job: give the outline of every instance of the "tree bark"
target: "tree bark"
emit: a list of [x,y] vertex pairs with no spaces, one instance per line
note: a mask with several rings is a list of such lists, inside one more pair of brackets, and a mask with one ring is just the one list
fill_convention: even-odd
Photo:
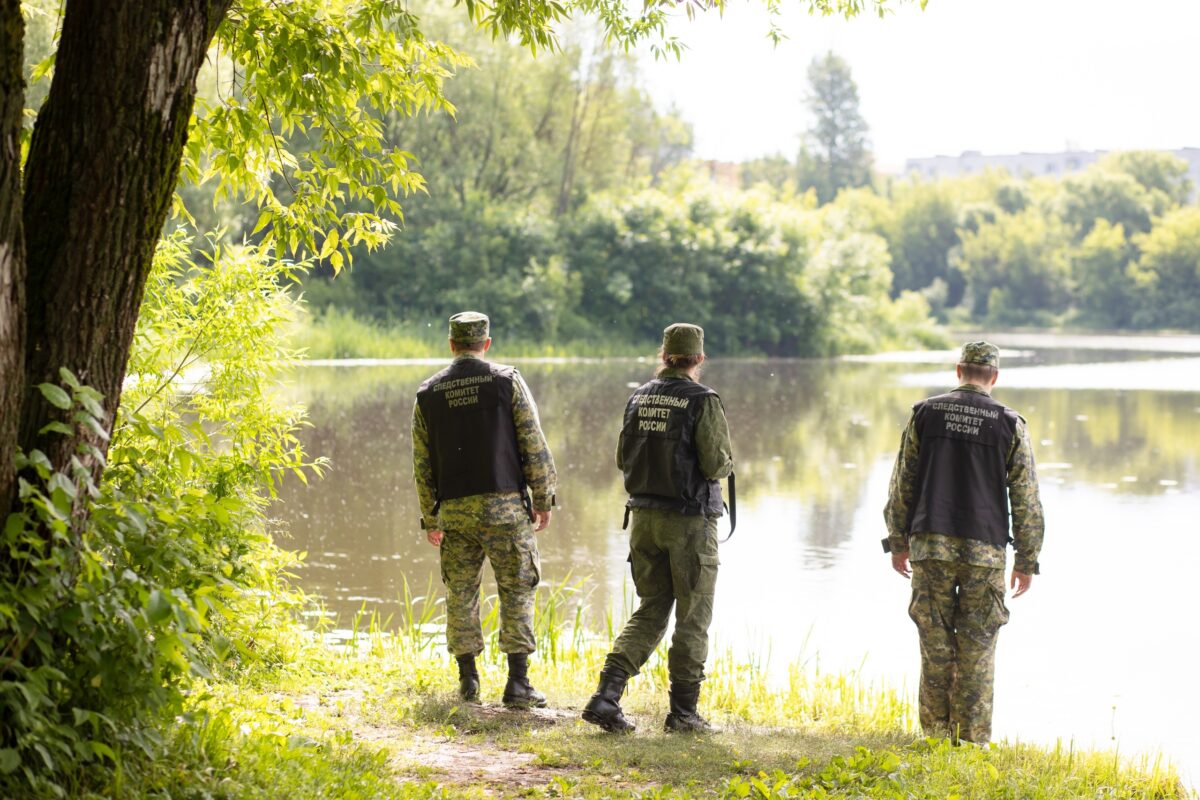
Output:
[[20,136],[24,103],[23,52],[24,25],[19,0],[0,0],[0,519],[13,502],[14,473],[13,464],[17,443],[21,401],[24,393],[24,298],[25,268],[20,163]]
[[[25,370],[26,386],[59,381],[58,371],[63,366],[104,394],[105,425],[111,432],[146,281],[175,186],[194,102],[196,78],[217,27],[232,0],[68,0],[51,88],[36,123],[25,173],[24,219],[27,260]],[[19,430],[21,447],[42,449],[57,468],[65,467],[83,442],[106,452],[108,443],[90,432],[80,439],[38,433],[47,423],[64,415],[30,388],[25,391]],[[84,457],[84,464],[98,477],[101,459]]]

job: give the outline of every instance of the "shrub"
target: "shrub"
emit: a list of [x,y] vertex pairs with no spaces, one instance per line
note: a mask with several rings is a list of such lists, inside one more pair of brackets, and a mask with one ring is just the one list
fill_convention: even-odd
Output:
[[[299,599],[284,585],[284,571],[296,561],[273,544],[265,509],[285,471],[304,475],[321,464],[306,462],[295,435],[303,414],[273,398],[273,384],[288,356],[279,337],[294,308],[284,285],[298,267],[270,262],[254,248],[224,249],[213,243],[210,265],[189,263],[187,241],[173,236],[161,244],[140,322],[122,406],[99,482],[77,457],[68,472],[53,472],[40,451],[20,455],[20,507],[5,520],[0,581],[0,769],[0,794],[61,794],[62,787],[87,782],[95,766],[119,764],[129,753],[155,754],[163,744],[157,721],[180,710],[189,679],[249,662],[268,663],[287,658],[286,613]],[[64,369],[61,384],[38,387],[52,403],[72,412],[72,423],[102,434],[100,396]],[[104,461],[106,455],[88,444],[84,455]],[[60,433],[72,432],[65,423],[54,423]]]

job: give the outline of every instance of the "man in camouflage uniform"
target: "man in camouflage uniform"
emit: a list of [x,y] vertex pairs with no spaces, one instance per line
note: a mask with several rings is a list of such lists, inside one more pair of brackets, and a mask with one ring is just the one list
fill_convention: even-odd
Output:
[[[1030,438],[1024,418],[989,396],[999,374],[999,350],[985,341],[964,344],[957,370],[960,385],[953,391],[916,404],[901,441],[884,513],[889,536],[883,547],[891,553],[893,569],[906,578],[911,575],[913,592],[909,612],[919,631],[922,664],[919,697],[920,721],[925,734],[982,744],[990,741],[995,647],[998,629],[1010,619],[1004,600],[1006,546],[1011,540],[1016,554],[1011,580],[1015,598],[1027,592],[1038,569],[1044,524]],[[1011,506],[1012,538],[1008,535]]]
[[540,426],[537,409],[529,390],[516,369],[483,359],[491,343],[487,316],[467,311],[450,318],[449,339],[454,362],[422,383],[413,412],[412,429],[414,475],[427,541],[440,548],[441,574],[447,589],[447,646],[458,662],[461,699],[472,702],[479,701],[479,679],[475,661],[484,646],[479,615],[480,588],[484,558],[490,559],[497,581],[500,604],[500,648],[508,656],[508,678],[502,701],[508,707],[546,706],[545,697],[531,686],[527,677],[528,655],[536,650],[533,627],[534,599],[541,572],[535,534],[549,525],[557,481],[553,459]]
[[628,401],[617,451],[617,467],[622,470],[628,495],[627,522],[632,518],[629,559],[639,605],[616,641],[600,674],[599,687],[583,711],[583,719],[608,731],[623,732],[634,730],[618,705],[629,677],[637,674],[662,639],[674,607],[675,629],[669,652],[670,710],[664,726],[667,731],[708,731],[712,728],[696,710],[703,679],[718,564],[717,521],[724,509],[718,480],[731,475],[733,467],[728,427],[719,396],[697,381],[704,358],[702,328],[690,324],[673,324],[664,331],[662,362],[654,379],[638,388]]

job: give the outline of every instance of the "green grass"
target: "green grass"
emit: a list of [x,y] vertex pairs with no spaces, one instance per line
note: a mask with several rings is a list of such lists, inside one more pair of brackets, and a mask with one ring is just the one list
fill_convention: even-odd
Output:
[[661,733],[667,682],[664,652],[657,653],[643,674],[632,680],[624,704],[639,730],[628,737],[605,734],[579,720],[577,711],[591,693],[610,640],[583,632],[579,584],[543,588],[539,598],[539,653],[531,663],[531,680],[551,698],[552,711],[511,713],[499,707],[505,668],[496,647],[497,607],[493,597],[484,605],[489,647],[480,666],[484,707],[459,704],[453,663],[436,639],[442,607],[433,588],[416,598],[405,588],[404,614],[386,634],[376,620],[354,619],[350,638],[335,646],[301,632],[290,663],[243,667],[197,686],[189,713],[170,726],[167,758],[135,761],[98,797],[349,798],[567,797],[576,798],[900,798],[1058,800],[1062,798],[1191,798],[1172,768],[1160,761],[1130,761],[1111,753],[1017,744],[980,749],[924,739],[914,734],[912,708],[894,688],[866,683],[860,675],[819,673],[796,665],[781,684],[771,683],[763,670],[727,651],[716,658],[702,696],[702,709],[722,731],[705,737]]
[[[319,315],[303,317],[291,332],[290,344],[308,359],[407,359],[444,358],[448,353],[445,328],[407,323],[384,324],[360,318],[349,312],[331,306]],[[498,330],[489,354],[496,359],[653,357],[658,342],[630,343],[609,332],[589,337],[539,342],[520,337],[508,338]],[[893,315],[868,332],[862,331],[856,336],[846,336],[830,352],[868,352],[903,349],[942,349],[950,346],[951,340],[929,320],[900,304]],[[757,357],[753,352],[743,356]]]
[[[447,333],[444,327],[434,328],[409,323],[383,324],[361,319],[346,311],[331,308],[320,315],[303,318],[292,332],[291,345],[310,359],[395,359],[440,358],[447,356]],[[489,353],[495,358],[552,358],[652,356],[652,349],[605,338],[581,340],[562,340],[551,343],[541,343],[518,339],[508,339],[498,334]]]

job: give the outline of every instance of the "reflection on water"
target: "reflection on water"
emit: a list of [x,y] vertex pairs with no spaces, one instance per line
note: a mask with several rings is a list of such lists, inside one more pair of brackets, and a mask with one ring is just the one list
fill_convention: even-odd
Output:
[[[998,656],[996,734],[1002,736],[1120,746],[1123,752],[1160,747],[1198,775],[1200,742],[1194,723],[1200,708],[1191,689],[1196,612],[1200,593],[1191,571],[1200,560],[1200,470],[1200,385],[1196,358],[1165,360],[1151,352],[1127,353],[1123,362],[1112,345],[1088,367],[1084,347],[1055,352],[1023,339],[1019,356],[1007,359],[996,396],[1026,416],[1036,443],[1048,529],[1040,576],[1029,595],[1011,603],[1012,622],[1003,632]],[[879,545],[888,476],[909,405],[953,380],[951,369],[936,374],[926,365],[890,362],[728,361],[710,363],[705,380],[721,393],[729,416],[739,482],[739,532],[722,549],[722,568],[713,630],[718,645],[753,650],[778,668],[800,657],[834,670],[865,664],[866,673],[914,688],[918,663],[915,631],[906,614],[908,585],[892,573]],[[362,606],[393,614],[404,578],[421,590],[437,573],[437,551],[423,542],[410,472],[409,418],[416,387],[435,368],[419,366],[309,367],[298,371],[296,391],[310,406],[309,451],[332,460],[330,475],[308,487],[297,481],[285,486],[277,511],[293,532],[290,546],[309,553],[301,581],[345,620]],[[628,387],[647,379],[651,364],[625,361],[578,364],[523,364],[559,467],[561,508],[540,540],[545,581],[589,574],[591,619],[624,602],[627,543],[620,526],[624,499],[613,453]],[[1088,382],[1071,376],[1090,369]]]

